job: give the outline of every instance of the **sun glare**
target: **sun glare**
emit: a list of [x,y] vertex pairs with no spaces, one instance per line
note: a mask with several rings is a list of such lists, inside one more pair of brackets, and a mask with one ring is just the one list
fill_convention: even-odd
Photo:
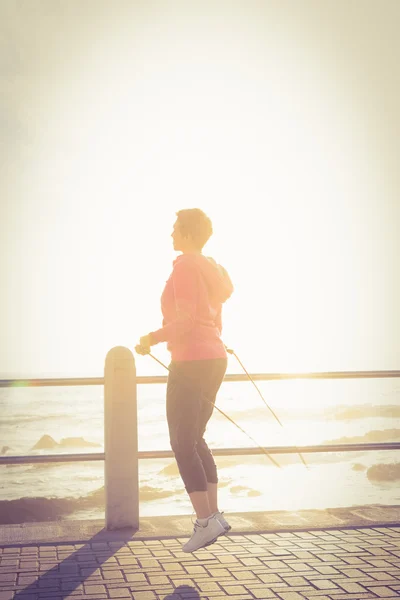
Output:
[[[332,314],[345,332],[359,310],[360,299],[356,288],[344,299],[343,294],[355,274],[367,275],[358,268],[365,243],[347,211],[367,198],[375,176],[366,156],[361,126],[346,90],[346,75],[340,85],[326,72],[313,48],[289,32],[265,37],[261,27],[237,21],[233,29],[211,28],[205,47],[201,29],[181,28],[165,15],[164,25],[147,23],[132,35],[121,23],[119,32],[110,30],[108,39],[91,40],[91,52],[81,52],[78,68],[63,75],[51,91],[45,105],[47,128],[41,132],[41,153],[37,156],[28,185],[40,184],[42,201],[50,204],[56,194],[58,208],[48,215],[42,240],[43,286],[47,292],[45,339],[51,338],[55,323],[62,334],[64,362],[74,369],[83,361],[98,369],[108,348],[118,343],[133,347],[139,336],[159,325],[159,296],[174,257],[170,234],[176,210],[198,205],[213,219],[215,234],[205,250],[228,268],[237,290],[225,309],[225,335],[228,342],[245,348],[244,355],[253,368],[265,370],[268,364],[287,370],[319,367],[318,337],[325,327],[330,340],[324,355],[325,363],[337,354],[342,340],[326,316]],[[73,330],[78,328],[87,340],[77,352]],[[366,222],[374,222],[372,210]],[[60,324],[60,312],[67,316]]]

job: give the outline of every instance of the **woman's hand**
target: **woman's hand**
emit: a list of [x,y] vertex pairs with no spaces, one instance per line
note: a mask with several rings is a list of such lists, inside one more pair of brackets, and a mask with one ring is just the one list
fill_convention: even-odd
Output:
[[147,334],[149,335],[142,336],[139,341],[139,343],[135,348],[135,349],[138,354],[145,355],[150,353],[150,348],[152,344],[151,334]]

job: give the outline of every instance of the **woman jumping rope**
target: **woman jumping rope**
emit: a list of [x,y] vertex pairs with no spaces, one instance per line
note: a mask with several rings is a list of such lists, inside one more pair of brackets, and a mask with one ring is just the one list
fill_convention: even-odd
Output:
[[183,253],[174,260],[173,269],[161,297],[161,308],[163,316],[163,327],[142,337],[135,351],[141,354],[148,353],[152,345],[167,341],[167,347],[171,354],[167,387],[166,410],[170,441],[181,476],[197,517],[191,538],[181,549],[185,552],[192,552],[213,542],[231,528],[218,508],[217,494],[218,480],[216,464],[204,438],[206,426],[213,412],[216,396],[224,377],[227,366],[227,353],[221,338],[222,324],[221,319],[222,305],[233,293],[233,285],[225,269],[212,259],[202,254],[203,248],[213,232],[211,220],[201,209],[193,208],[178,211],[172,234],[174,250]]

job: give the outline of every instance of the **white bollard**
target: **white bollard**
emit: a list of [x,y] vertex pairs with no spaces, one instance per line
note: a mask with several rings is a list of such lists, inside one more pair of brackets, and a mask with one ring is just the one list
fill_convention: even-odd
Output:
[[104,439],[105,459],[104,463],[105,485],[105,522],[107,531],[127,527],[139,528],[139,484],[138,461],[137,406],[135,361],[132,353],[127,347],[113,347],[107,354],[105,362],[104,385]]

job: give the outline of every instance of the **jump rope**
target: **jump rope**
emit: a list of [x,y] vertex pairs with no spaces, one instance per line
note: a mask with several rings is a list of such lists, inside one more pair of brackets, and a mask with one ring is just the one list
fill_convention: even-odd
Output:
[[[263,446],[262,446],[249,434],[224,412],[215,405],[215,403],[210,400],[202,393],[203,398],[208,402],[232,423],[254,443],[269,459],[276,467],[281,468],[281,465],[274,460],[269,453],[268,454]],[[278,417],[265,400],[260,390],[234,351],[225,346],[227,352],[235,357],[249,379],[255,387],[263,402],[280,426],[283,427],[282,423]],[[148,355],[168,371],[171,372],[171,369],[152,354],[149,349],[139,345],[135,347],[136,352],[141,355]],[[306,468],[309,469],[309,468],[300,452],[297,453]]]

